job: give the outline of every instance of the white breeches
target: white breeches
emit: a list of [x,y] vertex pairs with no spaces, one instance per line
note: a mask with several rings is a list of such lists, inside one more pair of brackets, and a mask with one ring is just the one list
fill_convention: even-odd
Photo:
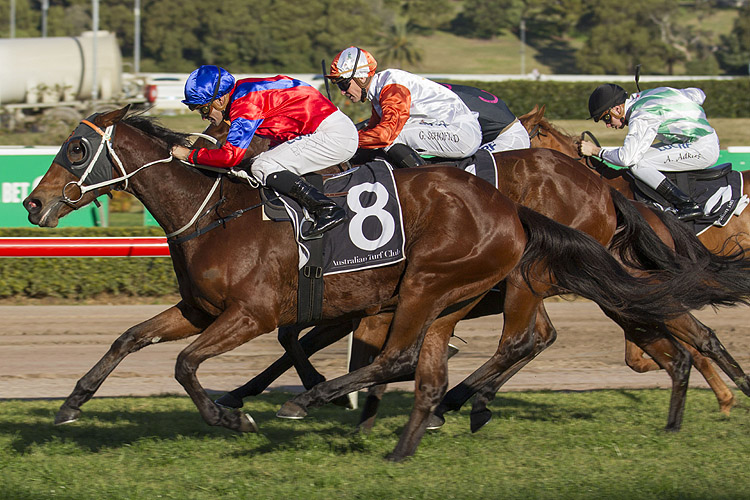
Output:
[[251,167],[252,174],[264,184],[268,175],[283,170],[289,170],[298,175],[302,175],[327,168],[350,159],[357,150],[358,142],[358,133],[352,121],[341,111],[337,110],[321,122],[315,132],[289,140],[257,156]]

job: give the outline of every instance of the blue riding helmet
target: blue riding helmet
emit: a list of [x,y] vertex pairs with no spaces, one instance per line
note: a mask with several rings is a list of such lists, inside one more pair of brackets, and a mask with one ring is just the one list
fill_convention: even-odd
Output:
[[184,90],[185,99],[180,102],[187,105],[192,109],[207,104],[216,99],[230,92],[234,86],[235,82],[234,76],[224,69],[214,65],[203,65],[191,73],[186,82]]

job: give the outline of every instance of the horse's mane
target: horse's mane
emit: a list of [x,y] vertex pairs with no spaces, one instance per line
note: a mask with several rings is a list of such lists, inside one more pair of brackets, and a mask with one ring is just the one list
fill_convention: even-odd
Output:
[[574,136],[571,135],[562,130],[561,128],[555,125],[551,122],[545,117],[543,117],[538,121],[539,125],[545,129],[555,133],[560,137],[570,141],[574,140]]
[[162,140],[167,143],[168,149],[175,145],[190,146],[189,134],[174,131],[167,128],[160,124],[156,118],[144,116],[139,114],[134,114],[124,118],[122,122],[134,127],[149,135]]

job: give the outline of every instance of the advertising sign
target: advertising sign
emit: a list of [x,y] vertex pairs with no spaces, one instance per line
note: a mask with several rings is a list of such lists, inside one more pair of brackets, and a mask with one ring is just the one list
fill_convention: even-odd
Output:
[[[29,147],[1,146],[0,154],[0,227],[34,227],[27,219],[28,213],[23,207],[22,202],[40,181],[49,168],[59,148],[55,147]],[[107,221],[108,197],[104,196],[99,199],[102,205],[101,210],[92,204],[71,213],[60,219],[59,227],[89,227],[106,225]]]

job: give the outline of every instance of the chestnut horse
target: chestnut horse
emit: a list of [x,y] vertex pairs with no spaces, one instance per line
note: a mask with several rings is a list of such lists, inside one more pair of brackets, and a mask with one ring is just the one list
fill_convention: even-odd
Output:
[[[629,202],[615,193],[593,173],[579,170],[573,160],[557,152],[540,150],[522,150],[494,154],[499,167],[499,190],[514,200],[561,222],[585,231],[605,244],[611,244],[619,224],[620,234],[615,246],[621,251],[625,248],[634,255],[649,255],[650,266],[669,266],[667,257],[669,253]],[[499,373],[506,373],[504,366],[514,366],[516,371],[554,341],[555,333],[543,307],[542,298],[518,280],[503,285],[505,301],[494,296],[485,298],[472,313],[472,317],[505,312],[505,321],[500,346],[491,363]],[[673,379],[673,394],[667,428],[679,428],[690,365],[687,353],[671,341],[671,337],[661,325],[643,326],[652,323],[647,317],[636,323],[616,319],[632,337],[640,342],[668,371]],[[260,394],[278,375],[291,366],[291,359],[286,355],[254,379],[219,399],[219,403],[232,407],[241,407],[243,397]],[[350,329],[348,323],[334,327],[317,328],[302,339],[305,352],[312,353],[347,334]],[[386,339],[373,337],[364,326],[355,333],[356,347],[371,346],[353,354],[352,366],[364,365]],[[692,341],[708,346],[738,380],[745,381],[745,376],[733,360],[708,331],[705,336]],[[689,246],[710,256],[692,235],[678,232],[683,246]],[[379,392],[366,405],[362,426],[370,426]],[[446,409],[456,409],[459,400],[478,390],[473,382],[471,390],[459,396],[452,390],[453,401],[448,401]],[[644,206],[637,204],[653,226],[659,226],[660,219]],[[315,376],[302,379],[307,388],[324,379],[316,372]],[[472,423],[473,430],[481,426],[480,421],[486,418],[486,413],[480,411]],[[747,263],[741,263],[743,267],[735,277],[739,281],[747,279]],[[638,332],[646,329],[652,331],[653,336],[644,339]],[[389,321],[386,314],[366,321]],[[661,232],[669,236],[671,228],[661,225]],[[493,378],[494,374],[488,369],[487,377]],[[744,383],[744,388],[750,393],[750,385]],[[682,227],[672,220],[670,226]],[[664,253],[659,256],[652,254],[660,250]],[[649,267],[640,262],[635,267]],[[724,271],[733,274],[728,266]],[[555,294],[552,289],[544,293]]]
[[[603,180],[630,199],[634,199],[627,169],[614,169],[599,161],[585,161],[577,151],[577,143],[579,137],[571,136],[555,126],[544,117],[545,106],[536,106],[529,112],[519,118],[529,133],[532,147],[539,148],[547,148],[559,151],[579,161],[584,165],[595,170]],[[746,248],[750,240],[750,212],[746,211],[739,216],[732,217],[729,223],[725,227],[712,226],[702,232],[698,237],[705,246],[714,252],[725,253],[741,248]],[[711,362],[690,346],[686,345],[692,356],[694,366],[698,369],[716,395],[720,410],[727,415],[735,404],[734,395],[714,369]],[[626,340],[626,364],[634,370],[642,373],[662,368],[651,359],[644,357],[643,349]],[[750,193],[750,173],[742,172],[743,192]]]
[[[126,117],[127,107],[83,120],[61,149],[44,178],[23,202],[32,224],[54,228],[60,218],[118,187],[138,198],[167,233],[181,297],[180,303],[123,333],[100,360],[79,381],[56,415],[56,424],[78,420],[82,406],[127,355],[149,345],[199,335],[177,357],[175,375],[207,423],[242,432],[258,431],[250,415],[218,406],[208,396],[195,374],[202,362],[296,320],[298,252],[290,225],[262,220],[260,191],[213,173],[204,173],[174,160],[169,153],[173,144],[186,144],[187,136],[163,129],[144,117]],[[357,388],[382,383],[416,369],[415,408],[389,459],[399,460],[413,454],[426,428],[427,419],[446,391],[447,339],[429,333],[435,323],[441,326],[437,335],[456,324],[490,288],[513,272],[520,280],[545,286],[553,279],[560,288],[595,300],[616,315],[635,321],[643,316],[664,320],[696,305],[683,298],[693,284],[684,275],[657,281],[631,277],[595,240],[510,201],[487,183],[457,169],[435,167],[394,172],[403,215],[406,260],[389,266],[327,276],[323,307],[324,321],[366,316],[371,309],[393,312],[387,343],[371,365],[320,385],[294,400],[311,405],[341,387]]]

